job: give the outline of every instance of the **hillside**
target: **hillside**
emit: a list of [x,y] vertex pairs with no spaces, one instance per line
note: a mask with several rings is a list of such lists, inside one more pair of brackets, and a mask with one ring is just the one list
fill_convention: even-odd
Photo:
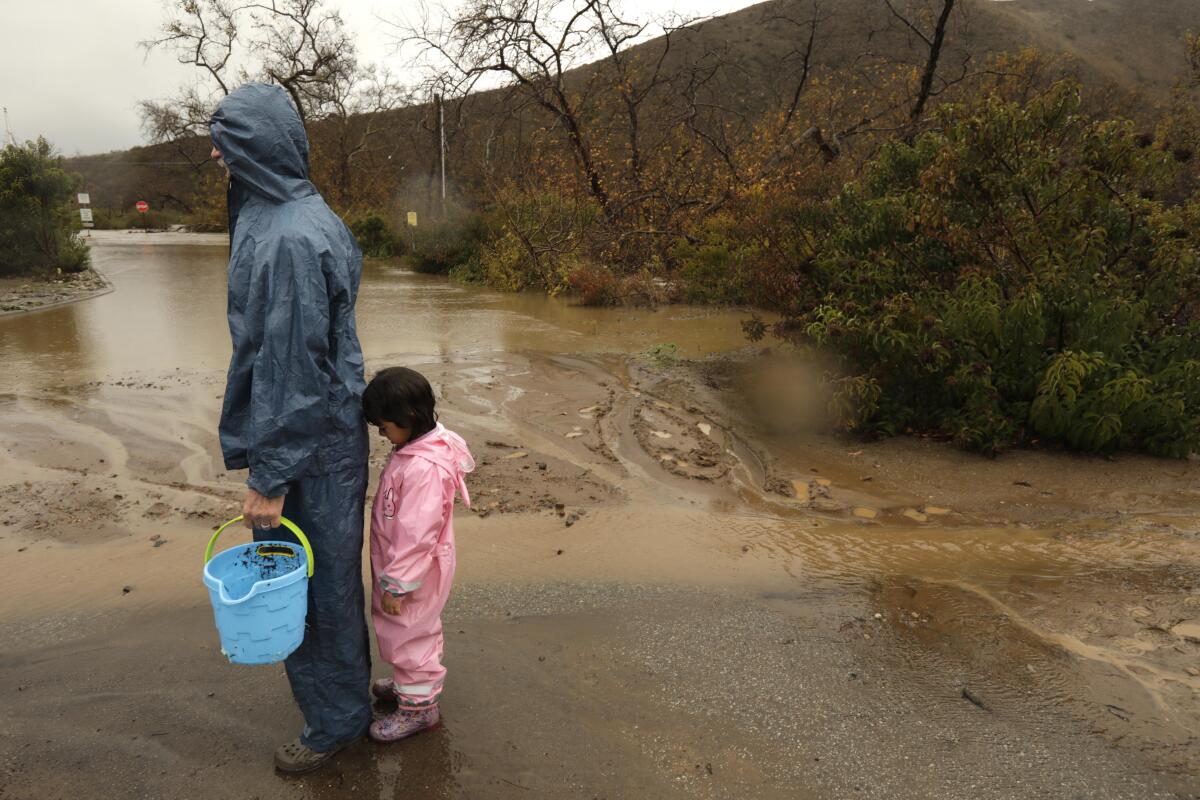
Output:
[[[966,0],[947,41],[953,54],[972,53],[972,63],[979,65],[991,54],[1030,47],[1071,57],[1084,79],[1103,78],[1128,91],[1142,92],[1155,101],[1166,96],[1184,70],[1182,36],[1189,30],[1200,32],[1200,3],[1187,0]],[[797,27],[784,22],[783,18],[802,20],[811,16],[812,0],[771,0],[698,25],[696,42],[711,45],[723,43],[730,47],[730,53],[760,85],[746,88],[761,90],[778,78],[778,59],[796,46]],[[892,22],[881,0],[840,0],[823,4],[814,58],[818,70],[848,69],[870,51],[905,62],[915,56],[914,41]]]
[[[1030,47],[1067,57],[1066,66],[1090,86],[1110,86],[1122,91],[1131,117],[1165,101],[1185,68],[1182,39],[1186,30],[1200,31],[1200,3],[1187,0],[963,0],[949,32],[941,73],[950,76],[981,68],[992,54]],[[808,35],[803,23],[813,16],[814,0],[773,0],[702,22],[675,36],[667,66],[688,64],[703,53],[726,66],[707,88],[711,100],[750,116],[778,105],[794,84],[798,61],[789,57]],[[153,207],[192,213],[197,209],[196,196],[203,182],[211,202],[215,184],[211,167],[193,168],[187,161],[202,162],[208,143],[199,140],[68,159],[69,167],[82,173],[98,207],[128,209],[136,199],[148,199]],[[815,78],[854,71],[866,63],[919,64],[922,44],[891,17],[881,0],[822,1],[811,67]],[[425,192],[432,156],[427,107],[416,107],[391,113],[375,148],[390,155],[359,167],[374,185],[407,185],[406,193]],[[480,178],[473,164],[478,163],[483,120],[492,118],[510,102],[503,89],[474,95],[465,111],[468,121],[451,144],[450,171],[459,189],[468,196],[478,189]],[[582,87],[598,69],[594,64],[577,69],[572,79]],[[662,43],[654,39],[639,46],[644,55],[656,54]],[[319,146],[314,157],[314,172],[320,180]],[[349,202],[332,201],[346,210]]]

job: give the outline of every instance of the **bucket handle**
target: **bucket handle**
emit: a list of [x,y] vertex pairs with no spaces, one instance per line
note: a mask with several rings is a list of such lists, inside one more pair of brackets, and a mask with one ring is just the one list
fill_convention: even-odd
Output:
[[[291,521],[285,517],[280,518],[281,525],[295,535],[302,545],[307,555],[307,576],[311,579],[314,569],[314,555],[310,544],[304,533]],[[213,550],[218,538],[227,527],[242,520],[244,516],[240,515],[219,526],[211,537],[206,548],[204,559],[206,565],[211,558]]]

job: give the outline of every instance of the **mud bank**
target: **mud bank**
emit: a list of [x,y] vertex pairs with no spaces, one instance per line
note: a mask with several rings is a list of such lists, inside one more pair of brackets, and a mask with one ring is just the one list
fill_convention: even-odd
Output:
[[107,294],[113,290],[111,284],[99,273],[90,268],[79,273],[63,275],[52,279],[8,278],[0,280],[0,317],[45,310]]
[[[365,283],[361,324],[371,369],[404,362],[431,377],[445,422],[469,439],[480,465],[470,482],[476,508],[459,513],[459,581],[447,614],[445,727],[394,748],[357,744],[329,769],[295,782],[270,772],[271,749],[300,726],[280,667],[242,668],[222,662],[198,571],[210,529],[239,509],[243,475],[223,472],[214,432],[223,382],[221,330],[188,324],[220,312],[220,247],[177,252],[168,262],[175,280],[218,278],[218,288],[154,304],[155,273],[113,270],[122,291],[91,304],[71,329],[79,357],[42,352],[53,331],[0,326],[0,348],[13,379],[0,401],[0,798],[260,797],[957,798],[1191,798],[1200,796],[1200,585],[1198,465],[1123,457],[1113,461],[1024,452],[990,462],[934,444],[900,440],[867,445],[813,431],[820,400],[804,389],[803,368],[757,350],[687,361],[649,357],[640,330],[693,354],[740,347],[735,320],[681,309],[609,319],[535,300],[479,294],[409,275],[376,276]],[[120,244],[98,257],[156,261],[168,252]],[[384,321],[372,303],[404,310]],[[169,327],[152,317],[165,305],[173,316]],[[419,320],[411,336],[395,325]],[[374,469],[386,454],[375,442]]]

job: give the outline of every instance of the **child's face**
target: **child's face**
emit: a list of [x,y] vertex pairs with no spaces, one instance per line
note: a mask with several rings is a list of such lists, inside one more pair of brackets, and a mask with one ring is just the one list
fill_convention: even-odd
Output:
[[403,445],[410,439],[411,433],[411,429],[398,426],[394,423],[386,420],[379,422],[378,429],[379,434],[388,440],[392,445]]

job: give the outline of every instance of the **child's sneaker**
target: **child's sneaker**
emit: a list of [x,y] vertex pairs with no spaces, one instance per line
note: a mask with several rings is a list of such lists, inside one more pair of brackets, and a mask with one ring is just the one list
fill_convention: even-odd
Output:
[[382,678],[374,681],[371,687],[371,692],[374,697],[380,700],[391,700],[396,698],[393,680],[389,678]]
[[394,742],[421,732],[436,728],[440,723],[440,715],[437,704],[414,709],[400,708],[390,714],[382,717],[371,724],[369,731],[371,738],[379,742]]

